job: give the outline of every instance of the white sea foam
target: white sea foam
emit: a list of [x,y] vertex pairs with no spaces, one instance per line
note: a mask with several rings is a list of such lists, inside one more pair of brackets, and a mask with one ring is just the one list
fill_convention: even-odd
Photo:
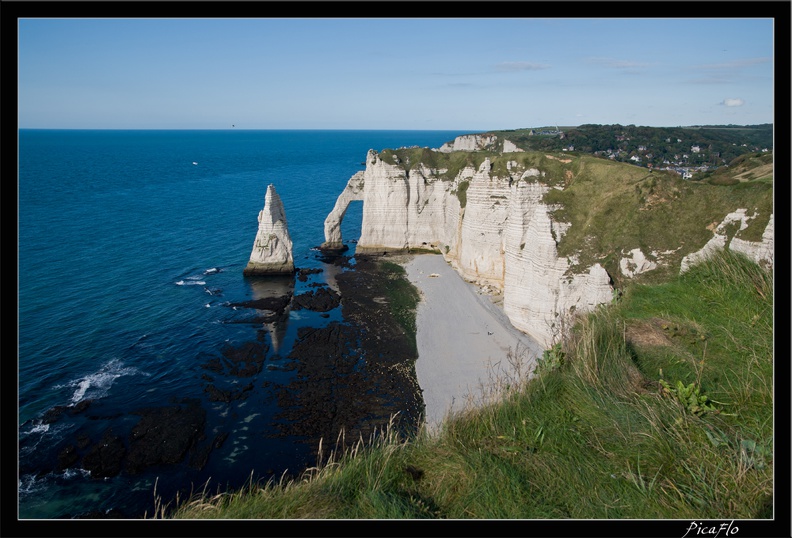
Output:
[[42,475],[38,475],[28,474],[20,476],[18,480],[18,491],[21,496],[28,496],[38,494],[47,490],[54,481],[90,478],[90,471],[80,468],[68,468],[61,472],[52,472]]
[[80,468],[69,468],[65,470],[61,476],[65,479],[69,479],[77,477],[86,478],[90,476],[90,471]]
[[30,429],[26,431],[21,431],[20,434],[28,434],[26,435],[35,434],[43,434],[48,432],[50,428],[50,424],[44,423],[37,423],[32,425]]
[[18,481],[18,491],[20,495],[30,495],[38,492],[46,488],[45,480],[37,479],[35,475],[29,474],[31,475],[21,475]]
[[29,429],[24,429],[20,428],[20,440],[19,455],[22,458],[34,453],[38,450],[39,445],[45,445],[57,442],[64,437],[64,431],[72,429],[73,425],[63,424],[57,424],[55,425],[43,423],[37,419],[23,426],[29,425]]
[[206,285],[206,281],[194,280],[190,280],[188,281],[182,280],[175,282],[175,284],[180,286],[189,285],[199,285],[203,286]]
[[[65,387],[75,387],[75,390],[72,396],[70,405],[74,405],[87,398],[93,399],[103,397],[109,390],[117,378],[127,375],[150,375],[139,371],[136,367],[125,367],[121,361],[117,359],[113,359],[105,364],[96,372],[90,374],[66,384]],[[65,386],[61,385],[54,388],[61,388]]]

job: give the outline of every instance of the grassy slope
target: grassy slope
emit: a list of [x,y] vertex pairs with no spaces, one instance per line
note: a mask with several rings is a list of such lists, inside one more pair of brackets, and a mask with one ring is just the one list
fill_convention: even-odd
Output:
[[[566,518],[589,519],[612,518],[736,519],[772,517],[773,475],[773,361],[772,276],[744,258],[728,254],[712,260],[662,285],[630,285],[620,302],[582,318],[564,348],[530,382],[517,368],[515,377],[502,387],[501,404],[464,413],[448,421],[439,437],[404,440],[393,437],[377,446],[358,450],[307,474],[304,480],[284,484],[254,485],[248,491],[191,499],[172,518],[371,518],[516,518],[521,519]],[[682,397],[686,388],[699,397],[695,402]],[[520,357],[510,357],[516,366]]]
[[546,197],[546,201],[560,205],[553,218],[573,224],[559,243],[559,255],[579,255],[578,269],[590,266],[595,261],[600,262],[620,285],[619,259],[630,249],[639,248],[651,259],[656,259],[653,252],[658,254],[664,266],[644,276],[643,280],[658,282],[677,272],[682,257],[698,250],[711,238],[714,227],[722,222],[725,216],[739,208],[747,209],[749,215],[756,213],[757,217],[737,236],[754,241],[759,240],[773,210],[773,184],[759,180],[731,185],[716,185],[686,181],[673,174],[607,161],[588,156],[578,156],[567,166],[572,175],[564,191],[552,190]]

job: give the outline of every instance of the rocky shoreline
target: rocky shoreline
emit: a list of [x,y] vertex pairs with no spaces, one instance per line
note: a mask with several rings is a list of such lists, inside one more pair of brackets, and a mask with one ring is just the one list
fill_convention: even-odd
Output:
[[[200,364],[203,398],[184,398],[166,405],[128,411],[113,417],[97,417],[90,400],[71,407],[58,406],[42,415],[47,424],[74,418],[95,422],[102,418],[107,427],[89,432],[78,429],[58,449],[54,469],[80,468],[90,472],[90,480],[136,475],[152,468],[177,464],[199,471],[229,437],[230,423],[225,431],[209,433],[206,414],[210,403],[243,400],[254,394],[277,401],[278,411],[269,437],[296,437],[323,458],[369,439],[390,424],[404,433],[417,432],[424,415],[424,403],[415,372],[417,353],[414,334],[410,334],[394,319],[384,287],[389,277],[381,273],[381,260],[373,257],[332,255],[322,260],[335,272],[333,287],[317,281],[310,291],[294,295],[294,278],[301,279],[320,270],[299,271],[284,284],[272,284],[279,294],[227,305],[243,312],[237,323],[259,325],[255,338],[241,344],[224,346],[220,355]],[[288,318],[290,310],[308,309],[323,314],[340,306],[343,321],[329,321],[322,326],[298,328],[297,339],[286,357],[282,357],[273,350],[267,326]],[[258,376],[265,367],[294,372],[287,385],[268,380],[261,382]],[[114,511],[63,515],[69,518],[143,517]],[[47,473],[53,469],[38,469],[37,473]]]
[[[329,451],[348,448],[362,439],[366,441],[390,423],[405,433],[417,431],[424,413],[423,400],[414,369],[417,354],[413,338],[394,319],[383,289],[383,279],[377,258],[356,256],[352,266],[350,257],[334,256],[329,260],[345,269],[336,276],[344,322],[332,322],[321,328],[304,328],[299,331],[297,341],[288,357],[291,367],[297,370],[297,376],[288,386],[273,387],[281,409],[279,427],[282,434],[305,436],[306,442],[315,443],[322,438],[323,457],[329,456]],[[313,297],[316,302],[314,308],[322,306],[324,293],[316,293]]]

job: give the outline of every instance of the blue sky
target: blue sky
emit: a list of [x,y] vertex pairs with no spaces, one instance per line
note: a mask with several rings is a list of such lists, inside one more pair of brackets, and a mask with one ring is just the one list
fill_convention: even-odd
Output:
[[328,18],[200,19],[196,18],[70,19],[19,18],[18,120],[20,128],[181,129],[286,129],[438,129],[475,131],[589,123],[664,126],[707,124],[753,124],[773,122],[774,22],[771,18],[701,19],[630,19],[452,18],[446,19]]

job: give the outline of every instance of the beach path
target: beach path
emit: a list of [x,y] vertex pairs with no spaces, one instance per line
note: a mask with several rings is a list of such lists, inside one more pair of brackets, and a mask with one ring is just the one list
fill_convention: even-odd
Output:
[[416,375],[424,397],[427,427],[430,432],[436,431],[440,425],[450,414],[483,402],[482,397],[504,373],[511,374],[507,356],[510,351],[526,356],[528,360],[522,364],[532,368],[536,357],[541,354],[542,348],[536,341],[512,326],[500,307],[493,303],[489,296],[480,293],[478,286],[467,282],[439,255],[420,254],[405,264],[408,280],[419,289],[422,297],[417,310],[417,332],[416,337],[419,357],[416,362]]

